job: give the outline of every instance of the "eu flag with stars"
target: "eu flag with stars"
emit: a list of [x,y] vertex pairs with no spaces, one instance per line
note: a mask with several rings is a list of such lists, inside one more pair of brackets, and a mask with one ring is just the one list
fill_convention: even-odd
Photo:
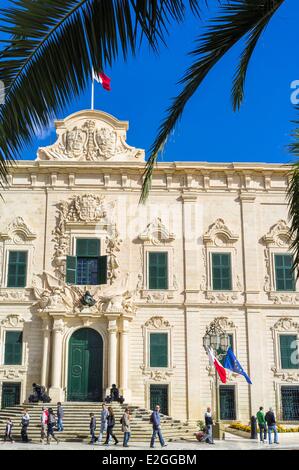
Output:
[[250,379],[244,370],[234,354],[230,346],[227,351],[227,352],[224,363],[224,368],[233,371],[233,372],[244,376],[246,380],[249,384],[253,384],[252,383]]

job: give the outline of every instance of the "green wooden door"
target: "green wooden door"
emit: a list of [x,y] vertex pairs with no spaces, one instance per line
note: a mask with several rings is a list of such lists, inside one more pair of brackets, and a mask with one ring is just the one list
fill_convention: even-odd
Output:
[[103,344],[101,336],[95,330],[88,328],[82,328],[75,332],[70,339],[69,346],[68,371],[68,383],[67,396],[69,401],[102,401],[102,384],[103,362]]
[[163,414],[168,415],[168,385],[157,385],[151,384],[150,387],[150,409],[153,410],[155,409],[156,405],[160,405],[160,412]]
[[20,404],[20,392],[21,384],[19,383],[3,383],[2,388],[2,399],[1,408],[11,407],[12,406]]

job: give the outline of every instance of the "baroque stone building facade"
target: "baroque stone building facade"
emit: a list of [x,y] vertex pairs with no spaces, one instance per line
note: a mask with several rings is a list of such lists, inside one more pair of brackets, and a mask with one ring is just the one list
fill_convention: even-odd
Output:
[[[299,336],[299,294],[290,270],[290,239],[287,215],[286,191],[289,167],[280,165],[264,164],[187,162],[159,163],[155,169],[149,201],[145,206],[138,205],[144,167],[144,151],[126,144],[127,123],[100,111],[82,111],[56,123],[58,139],[54,145],[38,149],[37,160],[21,161],[11,169],[0,210],[0,388],[2,406],[25,401],[34,382],[45,384],[54,401],[101,401],[115,382],[128,402],[148,408],[160,400],[164,412],[174,417],[191,421],[200,420],[207,405],[215,406],[216,395],[214,372],[209,366],[202,342],[207,327],[216,321],[227,332],[236,355],[253,382],[252,387],[240,376],[231,373],[227,383],[219,388],[221,418],[227,421],[236,420],[247,421],[260,405],[273,406],[281,420],[299,420],[299,368],[290,353]],[[90,303],[83,300],[88,290]]]

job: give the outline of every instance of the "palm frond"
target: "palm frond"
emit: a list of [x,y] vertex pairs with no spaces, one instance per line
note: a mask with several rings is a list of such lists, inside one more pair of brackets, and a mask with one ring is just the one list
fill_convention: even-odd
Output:
[[[129,51],[135,53],[137,46],[144,36],[154,49],[158,48],[159,41],[163,41],[171,20],[182,21],[184,13],[184,0],[12,0],[9,7],[0,9],[0,28],[10,39],[0,52],[0,78],[5,84],[5,102],[0,109],[0,178],[5,176],[7,169],[7,162],[19,157],[24,145],[29,143],[36,130],[47,125],[50,119],[85,88],[90,77],[92,68],[98,71],[103,70],[107,64],[111,65],[116,58],[121,54],[126,58]],[[194,9],[203,0],[189,0]]]
[[244,91],[245,81],[250,60],[260,37],[275,13],[278,7],[273,5],[272,8],[265,10],[265,14],[254,28],[249,32],[246,42],[246,46],[241,56],[240,62],[233,80],[232,95],[233,109],[235,110],[239,109],[244,98]]
[[[287,194],[289,214],[289,218],[291,222],[290,231],[291,238],[292,240],[290,248],[293,253],[293,270],[296,271],[296,276],[298,279],[299,273],[298,267],[299,265],[299,164],[298,160],[299,154],[299,128],[296,128],[293,134],[294,139],[293,143],[289,147],[290,152],[297,160],[297,162],[293,164],[293,167],[289,175],[289,179],[288,183]],[[299,123],[296,122],[297,126]]]
[[189,68],[179,83],[183,84],[184,87],[180,94],[174,99],[171,105],[166,111],[167,115],[159,128],[157,136],[150,150],[150,154],[143,177],[143,184],[140,202],[144,202],[147,198],[150,187],[154,164],[168,137],[181,116],[187,103],[206,77],[210,71],[219,61],[237,42],[248,34],[253,33],[256,28],[272,15],[281,5],[286,0],[233,0],[228,3],[224,4],[220,7],[220,12],[219,16],[211,20],[208,30],[198,40],[199,46],[190,54],[197,58],[190,68]]

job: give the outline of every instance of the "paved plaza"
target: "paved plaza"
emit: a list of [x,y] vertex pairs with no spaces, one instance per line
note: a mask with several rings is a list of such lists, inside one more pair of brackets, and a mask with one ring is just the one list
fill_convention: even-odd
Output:
[[[225,441],[216,441],[214,445],[190,441],[170,442],[164,450],[173,451],[187,450],[191,451],[208,450],[294,450],[299,450],[299,433],[293,433],[280,434],[280,445],[261,444],[260,442],[231,435],[227,433]],[[3,440],[0,444],[0,451],[5,450],[78,450],[92,450],[105,452],[114,451],[118,451],[125,452],[127,449],[123,448],[120,444],[116,446],[112,445],[108,447],[95,445],[89,445],[84,443],[64,442],[59,443],[58,445],[54,442],[48,445],[35,442],[27,444],[18,443],[4,443]],[[149,448],[149,443],[143,442],[131,446],[127,450],[136,451],[142,451],[146,450],[154,452],[162,450],[158,444],[154,450]]]

